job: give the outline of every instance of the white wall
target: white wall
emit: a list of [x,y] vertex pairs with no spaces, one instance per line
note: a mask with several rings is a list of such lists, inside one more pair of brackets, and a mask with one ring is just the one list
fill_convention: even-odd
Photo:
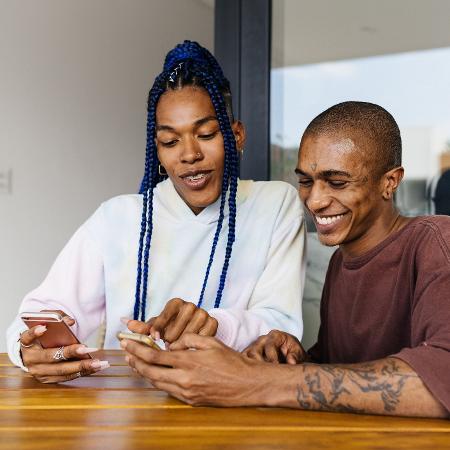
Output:
[[12,193],[0,195],[0,298],[2,310],[0,317],[0,352],[6,351],[4,331],[13,318],[23,295],[41,282],[60,249],[75,230],[103,200],[120,193],[135,192],[142,176],[145,142],[146,96],[155,76],[160,71],[165,53],[183,39],[194,39],[212,50],[214,11],[207,1],[195,0],[0,0],[0,173],[12,169]]

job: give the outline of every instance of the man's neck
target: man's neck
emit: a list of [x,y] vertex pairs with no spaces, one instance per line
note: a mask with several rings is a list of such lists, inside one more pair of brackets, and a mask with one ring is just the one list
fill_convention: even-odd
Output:
[[348,243],[340,245],[340,249],[344,257],[343,259],[357,257],[363,255],[382,242],[392,234],[401,229],[412,219],[410,218],[401,216],[395,208],[392,209],[380,215],[378,220],[362,235],[357,239]]

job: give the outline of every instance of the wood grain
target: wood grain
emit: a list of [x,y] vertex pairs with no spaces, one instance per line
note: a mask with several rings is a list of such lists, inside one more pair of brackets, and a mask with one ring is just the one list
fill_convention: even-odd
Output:
[[42,384],[34,380],[30,375],[11,365],[5,355],[0,355],[0,449],[46,450],[51,449],[154,449],[225,449],[254,450],[277,449],[396,449],[450,449],[450,422],[445,420],[397,418],[262,408],[221,408],[191,407],[154,388],[146,381],[134,374],[124,361],[122,352],[117,351],[104,351],[95,356],[112,361],[114,366],[93,376],[57,385]]

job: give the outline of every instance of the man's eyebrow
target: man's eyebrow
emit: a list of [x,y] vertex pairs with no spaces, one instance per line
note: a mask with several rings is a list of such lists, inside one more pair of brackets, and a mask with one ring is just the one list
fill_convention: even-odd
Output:
[[[351,175],[347,172],[339,170],[336,170],[330,169],[328,170],[322,171],[318,173],[318,177],[319,176],[323,178],[328,178],[334,176],[343,176],[351,179]],[[309,174],[305,172],[300,169],[296,168],[295,173],[300,176],[310,176]]]
[[326,171],[321,171],[320,174],[322,177],[326,178],[334,176],[342,176],[346,177],[351,178],[351,175],[347,172],[339,170],[324,170]]

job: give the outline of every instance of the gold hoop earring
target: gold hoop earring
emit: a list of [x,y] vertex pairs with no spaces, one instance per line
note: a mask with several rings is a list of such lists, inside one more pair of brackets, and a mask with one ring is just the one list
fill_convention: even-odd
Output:
[[164,167],[160,163],[158,166],[158,174],[161,176],[168,176],[168,174]]

